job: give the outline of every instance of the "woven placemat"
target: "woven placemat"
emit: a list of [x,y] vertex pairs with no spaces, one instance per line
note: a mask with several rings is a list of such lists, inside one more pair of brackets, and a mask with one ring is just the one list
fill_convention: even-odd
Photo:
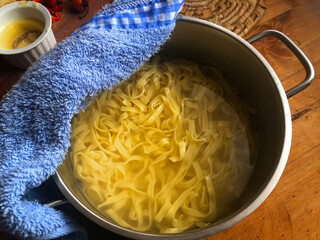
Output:
[[232,31],[242,37],[255,25],[262,17],[266,9],[263,0],[186,0],[180,13],[181,15],[190,16],[198,18],[209,21],[216,24],[220,25]]

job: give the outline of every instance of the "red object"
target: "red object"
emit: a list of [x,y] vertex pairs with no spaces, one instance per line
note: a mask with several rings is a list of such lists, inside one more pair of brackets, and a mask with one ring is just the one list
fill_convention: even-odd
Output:
[[86,9],[88,9],[89,5],[89,3],[88,5],[89,0],[72,0],[71,3],[71,4],[77,11],[81,12],[85,10]]
[[61,16],[59,12],[61,12],[63,8],[63,1],[61,0],[40,0],[43,1],[45,3],[46,7],[50,13],[51,14],[52,22],[59,21],[61,18]]
[[59,21],[61,19],[61,15],[60,14],[58,11],[54,11],[51,9],[47,7],[47,8],[51,15],[52,22]]
[[60,0],[46,0],[46,2],[50,9],[51,8],[53,11],[58,12],[62,11],[63,7],[63,2]]
[[[59,21],[61,18],[60,12],[63,10],[63,5],[64,1],[62,0],[32,0],[32,1],[41,3],[41,4],[45,5],[49,12],[50,12],[52,20],[52,22]],[[80,19],[86,16],[88,12],[89,8],[89,0],[71,0],[71,4],[73,8],[80,12],[86,10],[86,13],[82,16],[79,17]],[[70,0],[68,0],[64,2],[68,2]],[[21,1],[23,0],[19,0]]]

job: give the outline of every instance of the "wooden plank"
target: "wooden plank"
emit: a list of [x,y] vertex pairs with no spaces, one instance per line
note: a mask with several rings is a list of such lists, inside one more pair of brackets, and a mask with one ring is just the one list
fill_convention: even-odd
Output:
[[[294,161],[305,154],[309,151],[316,147],[320,145],[320,121],[319,123],[320,115],[320,87],[318,83],[320,79],[320,72],[316,72],[315,81],[309,87],[302,92],[292,97],[289,101],[293,121],[292,128],[293,135],[292,136],[292,144],[289,161]],[[300,81],[304,74],[300,71],[299,73],[287,79],[287,81],[291,81],[296,83]],[[320,69],[320,61],[314,64],[315,69]]]
[[281,15],[286,12],[291,10],[301,5],[307,4],[311,6],[314,6],[318,4],[317,0],[314,2],[308,3],[308,0],[265,0],[266,11],[262,19],[260,20],[259,24],[264,23]]
[[263,17],[260,21],[259,24],[266,22],[292,9],[292,2],[290,1],[272,0],[268,0],[270,1],[264,1],[265,3],[266,9],[265,13]]
[[[320,46],[320,39],[319,35],[315,33],[320,31],[320,7],[314,7],[317,3],[313,0],[300,5],[295,6],[291,10],[284,13],[267,22],[260,24],[252,31],[247,35],[249,36],[267,29],[275,29],[280,31],[287,35],[304,51],[307,45],[306,52],[307,56],[313,61],[317,61],[320,57]],[[265,38],[253,44],[253,45],[266,59],[274,69],[278,75],[280,79],[285,79],[301,69],[302,69],[302,66],[296,58],[286,46],[275,38]]]
[[320,235],[319,222],[320,211],[319,207],[320,197],[320,178],[316,176],[320,175],[320,161],[317,159],[320,154],[320,147],[316,147],[311,151],[306,154],[298,161],[288,164],[279,182],[274,190],[263,204],[252,214],[235,226],[219,234],[206,238],[208,240],[221,240],[230,239],[239,240],[256,239],[271,240],[290,239],[294,240],[309,239],[319,239]]
[[24,70],[21,70],[16,68],[11,65],[6,61],[4,59],[0,58],[1,63],[0,66],[0,71],[1,75],[0,80],[0,100],[1,100],[3,95],[7,93],[20,76],[24,73]]
[[82,19],[79,19],[80,16],[83,16],[84,12],[80,13],[78,12],[72,7],[70,2],[66,2],[64,5],[64,9],[61,13],[61,20],[53,24],[52,28],[56,38],[58,42],[59,42],[64,39],[68,36],[70,36],[73,31],[84,23],[91,19],[93,16],[107,4],[108,4],[113,1],[111,0],[101,0],[97,1],[90,1],[89,4],[89,11],[86,17]]

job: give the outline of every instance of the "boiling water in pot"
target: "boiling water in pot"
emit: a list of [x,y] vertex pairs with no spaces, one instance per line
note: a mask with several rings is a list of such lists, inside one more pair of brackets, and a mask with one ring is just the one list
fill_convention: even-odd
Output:
[[232,208],[232,204],[239,198],[249,179],[253,169],[253,160],[256,146],[249,120],[252,110],[242,102],[233,88],[227,85],[224,77],[221,72],[214,68],[180,60],[163,61],[155,57],[151,62],[147,63],[128,80],[101,94],[82,112],[75,117],[72,122],[71,144],[69,161],[76,180],[88,200],[102,214],[111,218],[121,226],[139,231],[157,233],[177,233],[208,225]]

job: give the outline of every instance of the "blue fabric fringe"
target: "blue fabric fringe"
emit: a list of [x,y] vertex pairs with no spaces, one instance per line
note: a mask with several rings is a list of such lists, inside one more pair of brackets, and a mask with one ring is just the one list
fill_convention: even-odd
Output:
[[[56,210],[45,205],[43,200],[49,192],[43,191],[37,191],[38,187],[53,174],[56,168],[62,161],[69,145],[70,121],[74,114],[83,109],[94,96],[127,78],[146,61],[159,50],[160,46],[166,41],[174,27],[174,22],[168,25],[147,28],[125,29],[87,29],[71,36],[60,43],[27,70],[15,86],[3,97],[0,107],[0,230],[9,233],[18,238],[35,239],[86,239],[86,235],[77,223],[74,217],[62,210]],[[115,6],[108,7],[116,12],[123,3],[132,2],[127,0],[116,0]],[[145,0],[135,1],[136,4],[146,3]],[[152,5],[156,1],[150,1],[146,4]]]

